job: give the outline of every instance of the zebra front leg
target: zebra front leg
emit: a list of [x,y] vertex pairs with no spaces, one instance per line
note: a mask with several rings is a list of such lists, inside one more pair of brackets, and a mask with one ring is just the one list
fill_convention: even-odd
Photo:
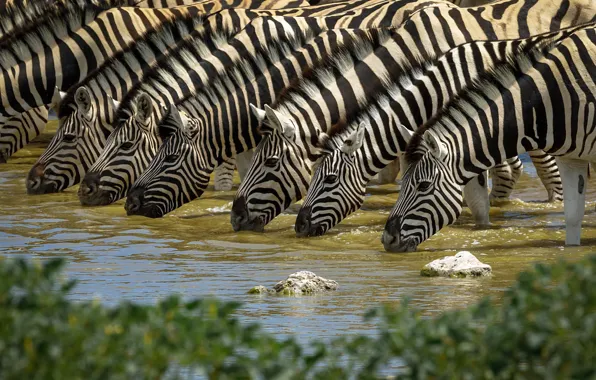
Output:
[[217,191],[228,191],[232,189],[233,183],[233,177],[235,166],[235,158],[224,158],[224,162],[215,169],[214,188]]
[[369,184],[375,185],[390,184],[395,183],[397,177],[400,171],[400,158],[396,159],[388,165],[371,180]]
[[543,151],[537,150],[528,152],[529,155],[536,169],[537,174],[547,191],[548,197],[548,202],[559,201],[563,201],[563,186],[557,163],[554,157],[547,154]]
[[556,161],[562,182],[563,188],[564,204],[564,208],[566,227],[566,245],[571,246],[576,246],[580,245],[581,231],[581,224],[583,219],[585,208],[585,197],[587,182],[588,162],[586,161],[561,157],[557,157]]
[[236,166],[240,177],[241,183],[244,178],[250,167],[254,153],[253,149],[246,151],[236,155]]
[[470,209],[475,220],[476,226],[482,227],[490,225],[489,215],[490,207],[487,185],[487,174],[486,172],[474,178],[464,186],[464,199],[467,205]]
[[523,165],[519,157],[513,157],[515,158],[508,159],[502,163],[497,165],[490,170],[492,181],[492,189],[490,195],[490,203],[493,204],[497,201],[505,200],[509,198],[523,170]]

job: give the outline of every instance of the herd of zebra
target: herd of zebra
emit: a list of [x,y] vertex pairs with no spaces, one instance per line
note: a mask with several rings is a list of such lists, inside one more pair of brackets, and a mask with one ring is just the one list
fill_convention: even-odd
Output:
[[[588,164],[596,153],[596,3],[592,0],[498,0],[482,5],[442,0],[340,0],[309,3],[299,0],[0,0],[0,159],[5,160],[41,133],[53,112],[60,122],[56,133],[25,179],[28,194],[54,193],[80,183],[78,195],[82,205],[107,205],[126,197],[126,214],[159,217],[202,195],[214,171],[216,190],[231,190],[233,170],[237,167],[242,179],[231,210],[232,229],[260,231],[293,203],[305,197],[294,226],[298,236],[320,236],[363,205],[367,184],[394,182],[400,168],[403,172],[401,192],[381,238],[387,251],[409,251],[459,217],[464,199],[479,225],[488,224],[490,202],[509,196],[523,168],[518,155],[528,151],[551,201],[564,200],[568,244],[579,244]],[[488,193],[487,170],[492,178],[493,189]]]

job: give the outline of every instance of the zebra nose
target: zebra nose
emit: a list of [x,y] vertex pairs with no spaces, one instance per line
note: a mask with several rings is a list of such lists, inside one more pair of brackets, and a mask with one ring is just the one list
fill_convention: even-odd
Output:
[[401,218],[397,217],[392,217],[387,221],[381,240],[386,251],[393,251],[395,246],[399,246],[400,242],[400,234]]
[[127,212],[127,215],[134,215],[139,212],[142,207],[144,198],[144,188],[135,188],[137,189],[132,189],[130,193],[128,194],[127,199],[125,204],[125,208]]
[[45,169],[45,165],[40,163],[36,163],[31,169],[28,174],[26,184],[27,192],[31,194],[35,194],[40,191],[43,180]]
[[295,231],[298,237],[305,237],[309,235],[311,226],[311,211],[310,207],[306,207],[301,209],[297,217],[295,227]]
[[79,190],[79,195],[86,196],[88,197],[93,195],[97,192],[99,188],[100,178],[100,173],[87,173],[81,183]]
[[231,212],[231,223],[234,231],[239,231],[243,224],[247,223],[249,218],[248,216],[248,212],[246,204],[246,199],[243,195],[234,200]]

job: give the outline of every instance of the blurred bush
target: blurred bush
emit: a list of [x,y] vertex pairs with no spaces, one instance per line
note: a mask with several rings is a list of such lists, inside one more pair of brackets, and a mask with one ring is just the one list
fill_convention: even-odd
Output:
[[385,305],[369,312],[366,317],[378,324],[378,333],[373,336],[346,336],[327,342],[315,342],[304,348],[293,339],[280,340],[257,325],[242,323],[234,316],[239,304],[212,300],[183,301],[175,295],[150,306],[124,302],[115,307],[106,307],[97,302],[72,302],[68,297],[76,282],[62,280],[63,260],[51,260],[43,263],[6,259],[0,261],[0,379],[130,379],[182,378],[321,379],[375,378],[391,375],[401,378],[470,379],[555,378],[596,379],[596,255],[575,263],[560,262],[554,265],[539,265],[521,274],[498,306],[487,299],[466,309],[446,312],[434,318],[424,318],[405,301],[399,306]]

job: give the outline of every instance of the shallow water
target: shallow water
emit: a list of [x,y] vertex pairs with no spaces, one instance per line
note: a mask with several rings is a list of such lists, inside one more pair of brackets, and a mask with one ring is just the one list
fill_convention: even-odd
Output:
[[[264,233],[234,233],[228,220],[234,192],[214,192],[211,187],[202,198],[158,220],[125,216],[123,200],[109,207],[86,208],[79,204],[75,187],[57,195],[27,196],[25,189],[25,175],[42,151],[49,133],[0,167],[0,254],[7,256],[24,255],[37,258],[66,257],[69,261],[67,275],[80,280],[73,296],[77,299],[97,298],[110,305],[123,299],[150,302],[174,292],[190,297],[216,296],[223,299],[244,301],[241,317],[249,321],[259,321],[270,331],[276,333],[295,333],[302,342],[317,338],[325,339],[342,333],[369,332],[372,326],[362,321],[364,311],[382,302],[397,302],[404,296],[410,296],[414,305],[430,316],[448,309],[463,307],[488,294],[498,299],[520,271],[537,261],[553,261],[560,257],[576,259],[592,251],[596,243],[596,179],[590,182],[583,231],[583,247],[564,248],[564,222],[562,204],[545,204],[546,194],[529,163],[513,197],[521,199],[491,210],[493,228],[475,231],[468,209],[457,224],[444,230],[421,246],[419,252],[406,254],[387,254],[379,241],[385,220],[396,198],[395,187],[389,185],[372,188],[363,209],[322,238],[296,239],[293,229],[297,208],[273,221]],[[308,270],[339,282],[341,288],[333,294],[309,297],[270,297],[245,295],[251,287],[261,284],[269,286],[298,270]],[[493,267],[494,275],[486,279],[421,278],[418,272],[425,263],[463,249],[469,250]]]

